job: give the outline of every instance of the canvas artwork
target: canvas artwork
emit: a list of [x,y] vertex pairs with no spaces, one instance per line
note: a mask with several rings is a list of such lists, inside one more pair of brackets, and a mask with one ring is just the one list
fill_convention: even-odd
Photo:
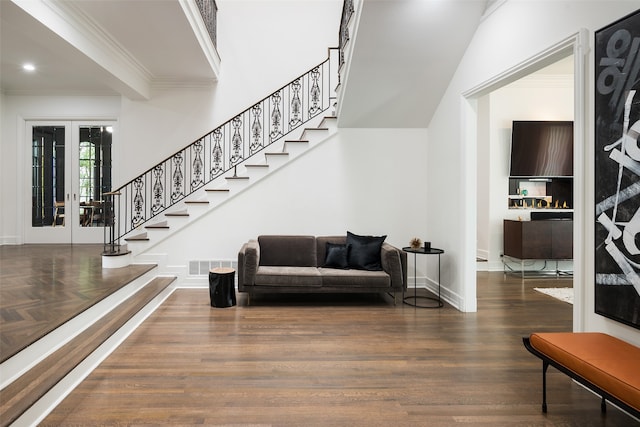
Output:
[[595,309],[596,313],[640,329],[640,9],[595,33],[595,226]]

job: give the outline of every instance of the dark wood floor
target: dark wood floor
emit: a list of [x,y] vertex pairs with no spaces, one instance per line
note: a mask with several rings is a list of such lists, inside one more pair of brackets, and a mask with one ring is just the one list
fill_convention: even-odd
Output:
[[123,268],[102,270],[101,265],[101,257],[102,245],[23,245],[13,246],[0,246],[0,362],[4,361],[79,313],[85,310],[151,269],[151,265],[136,265]]
[[401,304],[394,306],[391,298],[361,295],[256,297],[248,307],[242,294],[237,308],[210,308],[207,289],[177,290],[156,312],[45,419],[42,425],[179,425],[258,426],[624,426],[637,425],[634,420],[613,407],[602,416],[598,398],[551,368],[548,376],[549,414],[541,414],[541,362],[525,350],[520,338],[534,331],[567,331],[572,329],[572,306],[533,291],[533,287],[570,286],[570,281],[535,280],[506,277],[501,273],[478,273],[478,313],[462,313],[448,306],[434,310],[417,309]]

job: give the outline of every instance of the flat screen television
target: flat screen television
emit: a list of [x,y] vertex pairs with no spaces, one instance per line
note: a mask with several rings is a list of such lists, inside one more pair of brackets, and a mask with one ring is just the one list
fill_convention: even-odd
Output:
[[573,121],[513,121],[512,132],[510,167],[510,177],[539,177],[543,178],[564,177],[573,177]]

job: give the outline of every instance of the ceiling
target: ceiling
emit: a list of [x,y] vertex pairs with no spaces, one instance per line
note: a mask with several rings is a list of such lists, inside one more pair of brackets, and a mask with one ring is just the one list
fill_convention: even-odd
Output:
[[[132,99],[149,99],[154,87],[212,86],[217,82],[219,62],[216,50],[205,32],[207,44],[203,42],[203,34],[184,5],[195,1],[174,0],[0,0],[0,89],[7,95],[123,95]],[[343,81],[340,117],[340,127],[426,127],[481,20],[502,4],[504,0],[364,0],[357,33],[350,40],[351,60]],[[38,68],[30,74],[22,69],[24,62],[32,62]]]
[[[31,0],[0,0],[0,78],[1,90],[8,95],[58,94],[123,95],[136,99],[149,98],[154,85],[213,85],[217,79],[215,50],[208,36],[203,42],[202,35],[188,10],[184,9],[179,0],[159,0],[151,2],[144,0],[51,0],[47,2],[35,2]],[[32,62],[37,69],[29,74],[21,68],[25,62]],[[155,44],[163,49],[148,49]]]
[[446,1],[430,0],[367,0],[363,4],[356,35],[350,40],[352,53],[344,88],[345,93],[340,106],[340,127],[427,127],[430,118],[435,110],[487,7],[486,0],[450,0]]

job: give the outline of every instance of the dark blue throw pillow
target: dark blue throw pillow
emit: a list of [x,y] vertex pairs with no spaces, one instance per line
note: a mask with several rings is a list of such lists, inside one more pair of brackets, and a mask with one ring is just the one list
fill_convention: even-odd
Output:
[[348,261],[349,267],[354,269],[374,271],[378,271],[382,270],[381,259],[381,247],[387,236],[362,236],[347,232],[347,244],[352,246],[349,252]]
[[350,251],[350,245],[346,244],[338,244],[326,242],[326,251],[325,262],[323,266],[328,268],[347,269],[349,268],[348,260],[348,256]]

